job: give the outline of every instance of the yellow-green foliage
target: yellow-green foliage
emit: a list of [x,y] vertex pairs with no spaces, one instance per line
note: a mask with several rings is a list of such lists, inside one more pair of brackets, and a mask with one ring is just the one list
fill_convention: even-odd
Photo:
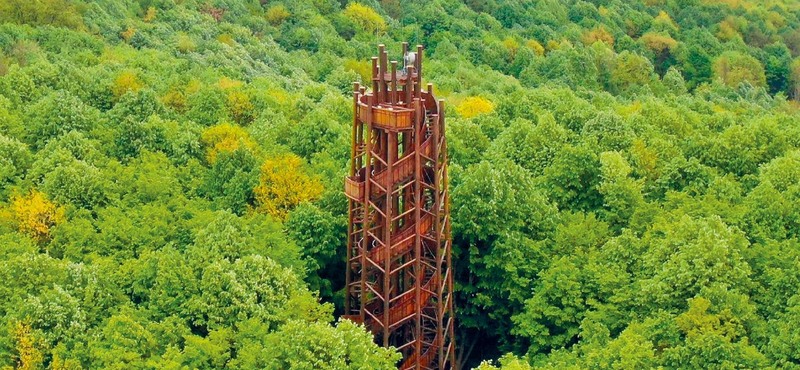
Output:
[[362,62],[354,59],[346,59],[343,65],[346,70],[350,70],[356,72],[361,78],[362,82],[370,81],[372,77],[371,65],[367,61]]
[[178,33],[176,46],[178,51],[184,54],[189,53],[195,51],[197,46],[194,42],[191,37],[184,33]]
[[151,6],[147,10],[143,18],[143,21],[147,22],[151,22],[155,20],[157,16],[157,10],[156,8]]
[[660,54],[664,52],[672,49],[677,45],[677,41],[670,36],[665,34],[651,33],[645,33],[640,39],[645,45],[655,53]]
[[653,69],[651,62],[646,58],[636,54],[632,53],[626,51],[616,56],[613,64],[613,68],[611,72],[611,83],[621,90],[629,87],[646,84],[650,79]]
[[37,25],[49,25],[57,27],[66,27],[75,29],[79,29],[83,28],[82,18],[73,3],[67,0],[4,0],[0,2],[0,21],[22,24]]
[[351,2],[343,11],[344,16],[348,18],[363,30],[372,33],[383,31],[386,27],[386,21],[372,8],[357,2]]
[[40,348],[42,344],[41,340],[37,340],[31,331],[30,325],[22,322],[17,322],[13,329],[14,338],[16,342],[15,352],[16,370],[38,370],[43,369],[44,358]]
[[234,79],[224,77],[218,82],[218,86],[222,89],[227,91],[226,102],[226,106],[231,116],[236,123],[243,125],[249,124],[254,119],[253,106],[250,96],[246,92],[241,89],[244,85],[242,82]]
[[533,51],[536,55],[541,56],[545,55],[545,49],[538,41],[534,39],[531,39],[526,42],[526,46]]
[[254,107],[249,96],[245,91],[233,90],[228,93],[227,98],[227,106],[234,121],[240,124],[248,124],[254,119],[253,112]]
[[645,143],[641,140],[637,140],[631,149],[633,160],[637,168],[637,172],[642,174],[643,176],[647,176],[653,178],[658,176],[654,171],[655,171],[658,159],[657,153],[654,150],[647,148]]
[[26,195],[16,195],[11,198],[10,204],[12,220],[15,227],[20,233],[28,235],[33,239],[40,242],[47,241],[50,237],[50,231],[52,227],[64,221],[64,208],[54,204],[47,199],[46,195],[36,190],[32,190]]
[[273,25],[279,25],[291,16],[291,14],[286,8],[283,4],[278,4],[270,7],[265,13],[265,20]]
[[745,0],[702,0],[701,2],[705,3],[714,4],[725,4],[734,9],[741,7],[747,9],[752,8],[753,4],[749,1]]
[[82,370],[80,362],[73,359],[63,359],[58,353],[54,353],[53,356],[52,361],[50,365],[50,370]]
[[800,95],[800,59],[795,59],[791,65],[790,70],[790,74],[789,79],[791,92],[793,96],[796,100]]
[[519,358],[511,354],[507,354],[499,360],[499,367],[493,365],[493,362],[489,361],[484,362],[474,370],[532,370],[533,368],[526,362],[524,358]]
[[714,76],[719,79],[725,84],[729,86],[736,87],[741,83],[746,82],[756,86],[766,86],[766,78],[764,68],[760,62],[752,56],[733,51],[728,51],[717,58],[713,66]]
[[729,16],[719,23],[718,27],[718,31],[716,34],[717,37],[725,41],[733,39],[736,36],[740,36],[739,29],[746,26],[746,20],[733,16]]
[[502,42],[509,54],[512,58],[516,55],[518,48],[519,50],[520,44],[515,39],[508,37],[510,38],[507,38]]
[[250,139],[248,134],[244,129],[239,126],[227,123],[223,123],[218,125],[206,128],[202,133],[201,138],[201,142],[205,149],[207,162],[213,165],[218,154],[223,151],[232,151],[242,147],[253,149],[256,144]]
[[284,219],[290,210],[300,203],[313,200],[322,194],[323,188],[317,179],[308,175],[302,167],[300,158],[294,155],[285,155],[267,159],[261,167],[260,172],[259,184],[254,190],[256,198],[256,211],[268,214],[279,219]]
[[135,35],[137,31],[136,29],[132,27],[128,27],[125,31],[121,32],[121,36],[124,40],[129,42]]
[[220,35],[216,38],[219,42],[227,45],[232,46],[236,43],[232,36],[226,33]]
[[614,46],[614,38],[602,25],[584,33],[582,40],[584,44],[589,45],[599,41],[605,43],[610,46]]
[[171,108],[176,111],[180,113],[184,112],[186,108],[186,98],[182,91],[176,88],[172,88],[165,93],[161,98],[162,103],[167,107]]
[[483,113],[488,113],[492,111],[494,107],[493,103],[487,99],[479,96],[475,96],[467,98],[456,107],[456,111],[464,118],[471,118]]
[[218,85],[220,89],[226,90],[231,89],[240,88],[244,85],[241,81],[226,77],[224,77],[219,80]]
[[674,31],[676,31],[678,28],[677,24],[673,20],[668,13],[662,10],[660,11],[658,16],[654,18],[654,26],[660,28],[661,30],[668,29]]
[[113,84],[111,88],[113,95],[118,98],[128,92],[136,92],[140,90],[144,86],[143,84],[136,75],[136,74],[130,71],[124,71],[118,75]]

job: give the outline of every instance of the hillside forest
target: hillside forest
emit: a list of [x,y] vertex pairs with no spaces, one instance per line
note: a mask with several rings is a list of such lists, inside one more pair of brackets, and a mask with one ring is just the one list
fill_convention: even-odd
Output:
[[347,210],[342,181],[348,170],[353,82],[370,79],[370,58],[380,42],[398,59],[402,40],[425,46],[424,69],[438,96],[447,100],[447,129],[453,228],[458,354],[463,369],[545,370],[614,369],[800,369],[800,2],[787,0],[0,0],[0,369],[187,369],[394,369],[400,355],[376,345],[365,328],[337,317],[342,309]]

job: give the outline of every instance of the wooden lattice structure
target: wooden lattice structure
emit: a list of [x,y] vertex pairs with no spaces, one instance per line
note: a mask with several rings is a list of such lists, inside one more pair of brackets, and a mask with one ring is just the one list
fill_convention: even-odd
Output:
[[403,43],[401,65],[396,61],[389,62],[384,45],[379,45],[377,57],[372,57],[372,85],[370,90],[355,83],[350,176],[345,179],[345,192],[349,200],[349,215],[345,317],[364,324],[376,335],[376,341],[383,346],[394,346],[404,355],[399,369],[455,369],[455,355],[450,232],[444,102],[435,98],[431,84],[422,89],[422,45],[414,52],[408,51],[408,43]]

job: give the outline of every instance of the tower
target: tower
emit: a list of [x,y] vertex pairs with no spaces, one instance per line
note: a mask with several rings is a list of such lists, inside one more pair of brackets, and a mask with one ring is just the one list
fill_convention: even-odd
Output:
[[389,63],[384,44],[378,46],[378,56],[372,58],[372,72],[371,91],[355,83],[350,174],[345,180],[345,193],[349,200],[349,212],[345,317],[364,324],[376,335],[376,342],[384,346],[394,346],[404,355],[399,369],[442,370],[455,368],[455,356],[450,231],[444,101],[436,100],[430,83],[422,90],[422,45],[414,52],[408,51],[408,43],[403,43],[401,66],[396,60]]

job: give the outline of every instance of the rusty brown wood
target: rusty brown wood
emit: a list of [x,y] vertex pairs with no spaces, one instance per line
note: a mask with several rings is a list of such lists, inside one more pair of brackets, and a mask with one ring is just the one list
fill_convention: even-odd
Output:
[[[413,80],[409,79],[404,86],[404,101],[406,105],[410,108],[412,107],[411,102],[413,90]],[[415,74],[415,69],[412,65],[407,68],[407,72],[409,76]]]
[[[351,177],[355,175],[357,163],[356,162],[358,124],[359,124],[357,115],[354,115],[353,122],[351,144],[351,158],[352,158],[349,171],[349,176]],[[348,268],[349,270],[350,261],[352,257],[352,250],[353,244],[352,235],[354,227],[354,222],[348,222],[347,241],[346,259]],[[357,81],[354,85],[354,112],[358,110],[359,88],[359,84]],[[348,199],[348,214],[353,215],[355,205],[353,199]],[[350,299],[345,299],[345,314],[350,316]],[[346,286],[348,290],[351,283],[351,273],[348,271],[346,275]]]
[[398,101],[397,100],[398,95],[397,91],[397,61],[391,61],[391,90],[390,95],[391,97],[390,102],[392,106],[396,106]]
[[[380,344],[397,348],[404,354],[400,369],[433,369],[442,370],[454,368],[453,308],[449,211],[444,103],[436,100],[430,83],[424,91],[422,83],[423,46],[417,45],[417,59],[398,74],[397,61],[389,61],[385,46],[379,45],[378,56],[372,58],[371,92],[354,83],[354,119],[350,175],[345,181],[349,212],[348,239],[348,271],[345,310],[348,318],[357,318],[371,330]],[[402,45],[403,54],[409,51],[408,43]],[[433,208],[425,210],[426,204],[432,204]]]

